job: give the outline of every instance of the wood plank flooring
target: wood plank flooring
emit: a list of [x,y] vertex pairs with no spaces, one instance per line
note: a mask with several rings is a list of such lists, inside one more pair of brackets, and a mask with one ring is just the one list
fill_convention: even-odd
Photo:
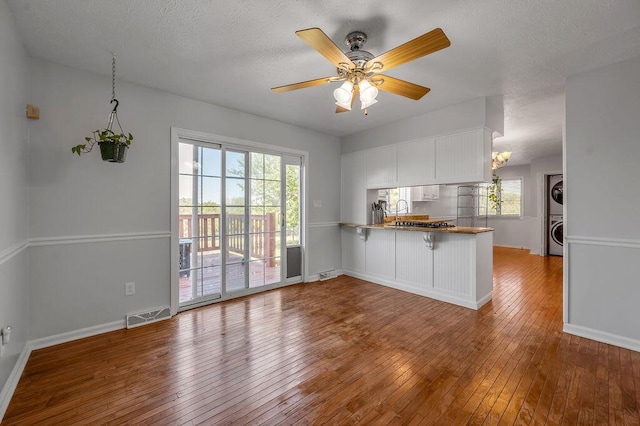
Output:
[[169,320],[135,329],[117,331],[33,352],[7,411],[3,424],[188,424],[277,424],[296,425],[319,424],[473,424],[640,424],[640,353],[562,333],[562,258],[540,257],[518,249],[494,248],[494,300],[477,312],[344,276],[324,282],[297,285],[182,313]]

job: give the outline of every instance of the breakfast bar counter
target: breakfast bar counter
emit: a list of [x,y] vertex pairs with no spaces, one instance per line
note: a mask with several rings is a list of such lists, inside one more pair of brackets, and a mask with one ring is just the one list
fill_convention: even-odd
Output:
[[390,287],[473,309],[478,309],[491,300],[493,285],[493,229],[482,227],[458,227],[445,224],[441,227],[430,228],[423,224],[416,226],[396,225],[392,223],[369,225],[350,223],[341,223],[343,255],[343,270],[345,274]]
[[456,226],[439,228],[432,228],[413,226],[402,226],[390,224],[382,224],[366,225],[351,223],[340,223],[340,226],[347,227],[373,229],[380,229],[402,231],[436,232],[441,233],[477,234],[481,233],[494,231],[494,228],[484,227],[460,227]]

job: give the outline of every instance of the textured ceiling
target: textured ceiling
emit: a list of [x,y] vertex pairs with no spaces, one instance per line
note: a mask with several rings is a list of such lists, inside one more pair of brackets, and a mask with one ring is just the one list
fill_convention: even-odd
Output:
[[[408,0],[391,2],[379,0],[324,1],[245,0],[6,0],[30,54],[73,67],[109,75],[112,51],[118,56],[118,79],[336,135],[341,136],[438,109],[481,96],[505,95],[505,136],[495,141],[494,149],[514,151],[510,164],[528,163],[531,159],[561,152],[565,78],[570,75],[640,55],[640,0]],[[359,110],[335,115],[331,84],[280,94],[271,93],[271,87],[333,75],[335,68],[294,34],[297,29],[320,27],[340,48],[348,31],[363,30],[369,39],[364,49],[377,55],[440,26],[451,40],[451,47],[390,70],[389,75],[432,88],[431,92],[418,102],[382,92],[366,117]]]

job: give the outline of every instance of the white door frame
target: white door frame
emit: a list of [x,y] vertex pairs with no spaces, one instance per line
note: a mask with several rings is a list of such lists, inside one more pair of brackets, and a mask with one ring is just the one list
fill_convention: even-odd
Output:
[[[179,164],[178,146],[180,139],[191,140],[216,144],[222,144],[243,149],[253,149],[280,153],[282,155],[290,155],[302,157],[301,165],[302,169],[301,178],[301,219],[303,223],[301,229],[301,238],[303,261],[302,282],[306,281],[309,261],[306,251],[306,236],[308,232],[308,211],[306,204],[308,197],[308,169],[309,153],[305,151],[257,142],[185,129],[175,127],[171,127],[170,149],[171,155],[170,161],[171,175],[171,216],[170,259],[179,259],[179,231],[177,226],[179,214],[178,204],[179,190],[178,174]],[[171,315],[175,315],[179,310],[179,284],[178,280],[179,266],[178,262],[171,261],[170,266],[171,280],[170,278]],[[207,304],[242,296],[289,284],[284,280],[280,285],[272,285],[238,292],[225,296],[212,302],[202,303]],[[196,304],[189,307],[192,308],[200,305]]]

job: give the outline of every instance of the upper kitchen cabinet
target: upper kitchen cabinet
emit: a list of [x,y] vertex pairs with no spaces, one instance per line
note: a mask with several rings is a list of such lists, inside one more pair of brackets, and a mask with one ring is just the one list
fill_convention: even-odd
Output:
[[367,223],[367,211],[366,190],[366,179],[365,156],[360,152],[341,155],[341,221],[351,223]]
[[411,201],[434,201],[439,199],[439,185],[430,185],[426,186],[417,186],[411,187]]
[[414,141],[397,146],[397,161],[398,167],[397,174],[398,186],[410,186],[423,185],[434,181],[436,168],[435,163],[435,138]]
[[391,145],[365,151],[366,177],[366,187],[370,189],[392,188],[398,186],[397,167],[397,145]]
[[491,181],[491,152],[492,140],[491,131],[483,128],[470,131],[435,138],[435,183],[464,183],[487,182]]

